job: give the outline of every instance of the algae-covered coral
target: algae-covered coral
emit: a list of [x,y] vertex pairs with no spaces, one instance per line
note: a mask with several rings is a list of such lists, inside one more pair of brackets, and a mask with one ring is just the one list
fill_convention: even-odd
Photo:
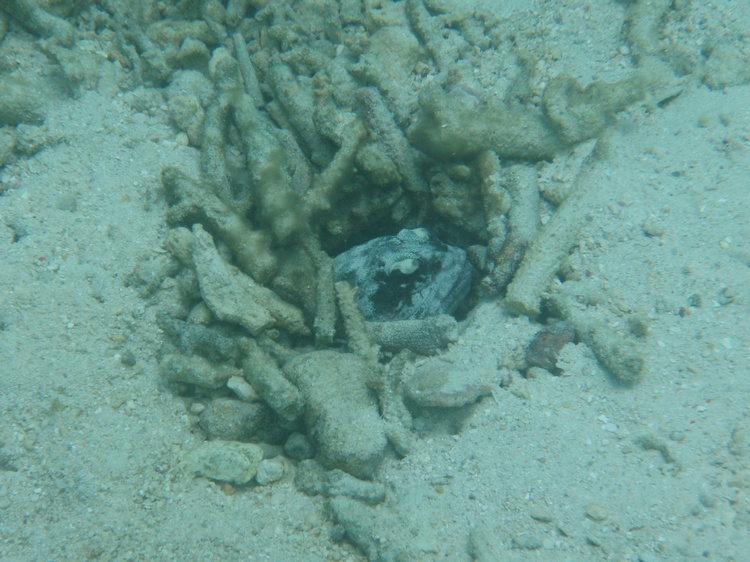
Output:
[[[502,293],[510,282],[509,309],[536,318],[546,289],[576,237],[577,225],[588,202],[584,168],[577,193],[537,240],[539,196],[533,165],[604,133],[619,111],[648,97],[675,79],[667,69],[659,75],[636,70],[618,81],[582,84],[566,74],[551,79],[537,102],[530,95],[534,61],[508,47],[501,23],[487,14],[459,14],[460,7],[413,0],[378,4],[321,0],[317,2],[211,5],[194,14],[180,3],[169,17],[142,27],[156,58],[177,63],[166,95],[173,122],[201,152],[201,177],[190,178],[176,169],[165,169],[162,180],[169,204],[167,248],[184,264],[183,300],[188,327],[195,316],[240,342],[237,356],[208,358],[205,345],[186,345],[183,337],[164,363],[168,379],[211,388],[238,368],[270,409],[269,423],[278,425],[277,440],[295,431],[307,433],[325,467],[370,478],[388,449],[406,453],[411,425],[398,366],[405,356],[387,362],[396,352],[432,354],[456,338],[456,321],[436,313],[455,310],[472,282],[469,265],[449,269],[442,255],[466,257],[464,249],[417,251],[408,245],[418,231],[467,250],[474,266],[474,291],[461,314],[480,298]],[[451,398],[437,381],[431,397],[421,389],[417,403],[463,405],[487,393],[487,381],[477,381]],[[633,362],[626,377],[577,316],[561,305],[560,314],[581,325],[582,335],[622,381],[636,381],[642,366]],[[501,58],[513,80],[504,83],[471,70]],[[196,62],[179,69],[180,51],[190,49]],[[449,276],[440,290],[427,289],[436,274]],[[454,16],[464,24],[460,34],[447,24]],[[360,286],[356,297],[342,280]],[[595,166],[603,151],[597,149],[590,158]],[[179,356],[204,358],[197,365]],[[132,13],[127,26],[140,27]]]

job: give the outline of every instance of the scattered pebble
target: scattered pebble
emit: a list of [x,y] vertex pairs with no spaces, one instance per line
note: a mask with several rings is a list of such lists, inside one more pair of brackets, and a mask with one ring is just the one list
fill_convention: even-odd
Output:
[[665,232],[665,228],[663,223],[657,216],[651,215],[645,220],[642,228],[645,234],[650,237],[659,237],[663,236]]
[[725,306],[731,303],[735,300],[735,292],[728,287],[723,287],[720,292],[717,301],[720,306]]
[[136,363],[136,357],[132,350],[129,349],[122,352],[120,356],[120,362],[124,365],[129,367],[133,367]]
[[531,367],[526,370],[525,377],[527,379],[536,379],[543,378],[554,375],[549,371],[540,367]]
[[282,462],[278,457],[274,459],[264,460],[258,465],[257,472],[255,476],[256,482],[263,486],[280,481],[284,474],[284,466]]
[[592,520],[598,522],[602,522],[608,518],[608,514],[607,510],[603,507],[597,504],[592,503],[587,505],[585,509],[586,516]]
[[711,508],[715,507],[718,503],[717,498],[713,494],[707,493],[703,493],[699,496],[699,500],[702,505],[707,508]]
[[190,413],[197,415],[201,414],[202,412],[206,410],[206,405],[200,402],[194,402],[190,407]]
[[526,550],[535,550],[543,548],[543,542],[539,537],[531,535],[516,535],[512,537],[512,541],[515,548]]
[[739,458],[750,457],[750,422],[745,422],[732,429],[731,438],[728,444],[729,452],[734,456]]
[[542,508],[533,508],[530,513],[531,518],[537,521],[544,523],[549,523],[553,521],[553,517],[551,513],[547,510]]

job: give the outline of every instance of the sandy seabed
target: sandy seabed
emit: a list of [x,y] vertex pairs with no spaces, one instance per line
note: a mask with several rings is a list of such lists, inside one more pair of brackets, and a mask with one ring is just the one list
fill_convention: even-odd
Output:
[[[641,341],[646,365],[642,383],[630,389],[614,384],[583,344],[564,349],[565,376],[521,379],[476,404],[457,432],[425,431],[407,458],[386,460],[376,478],[387,486],[388,506],[381,508],[382,541],[413,541],[425,560],[744,560],[750,543],[750,84],[716,90],[688,82],[681,94],[660,107],[632,109],[616,137],[601,184],[609,202],[591,210],[573,257],[577,267],[605,288],[611,311],[645,313],[650,331]],[[68,560],[366,560],[341,534],[322,498],[303,495],[288,478],[274,485],[228,489],[208,480],[188,478],[177,469],[179,456],[203,441],[186,403],[163,385],[155,357],[163,337],[154,320],[156,310],[127,280],[140,260],[163,253],[165,203],[158,178],[168,164],[198,176],[199,156],[161,116],[140,112],[121,94],[111,96],[91,90],[50,105],[39,150],[0,170],[0,559],[11,561]],[[600,45],[611,43],[611,20],[622,15],[618,2],[567,2],[564,20],[555,22],[561,67],[573,73],[601,60]],[[525,318],[509,321],[492,302],[478,309],[471,331],[444,355],[448,361],[463,362],[475,350],[512,350],[530,329]],[[0,55],[29,77],[47,68],[30,35],[12,26],[0,47]],[[710,2],[739,28],[750,29],[750,11],[733,13],[736,1]],[[529,25],[544,17],[544,3],[531,2]]]

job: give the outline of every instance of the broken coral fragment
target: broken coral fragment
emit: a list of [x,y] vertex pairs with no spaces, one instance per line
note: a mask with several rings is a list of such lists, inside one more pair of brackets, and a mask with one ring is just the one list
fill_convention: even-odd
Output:
[[208,307],[220,320],[238,324],[247,329],[254,336],[271,327],[280,327],[292,333],[306,335],[310,332],[305,324],[302,312],[294,306],[282,300],[271,290],[261,286],[222,259],[214,244],[212,237],[197,223],[193,228],[193,239],[192,257],[199,283],[201,294]]
[[441,357],[434,357],[418,363],[406,380],[404,387],[406,397],[417,407],[464,407],[472,404],[482,397],[491,395],[495,383],[496,359],[489,352],[475,352],[467,361],[460,363],[453,363]]
[[237,368],[226,365],[218,365],[202,357],[195,355],[189,356],[178,354],[166,354],[159,363],[164,377],[168,382],[194,385],[202,388],[215,389],[223,387],[229,378],[240,374]]
[[383,457],[387,444],[385,425],[380,415],[377,403],[368,390],[366,381],[375,367],[353,354],[324,350],[301,355],[288,362],[284,367],[284,375],[297,386],[307,399],[305,418],[310,434],[318,449],[321,461],[327,468],[343,470],[359,478],[371,478]]

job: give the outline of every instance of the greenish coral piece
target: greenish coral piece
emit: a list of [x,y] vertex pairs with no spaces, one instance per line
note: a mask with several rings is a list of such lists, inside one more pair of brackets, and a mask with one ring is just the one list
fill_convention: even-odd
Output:
[[371,35],[367,49],[358,62],[349,67],[349,72],[362,82],[375,85],[387,100],[397,122],[404,123],[409,121],[415,95],[410,81],[418,62],[424,57],[423,50],[416,38],[405,25],[395,25],[381,28]]
[[260,215],[264,224],[278,243],[283,243],[308,228],[301,197],[292,188],[291,178],[287,170],[285,150],[275,135],[268,120],[258,110],[254,101],[249,95],[241,95],[234,102],[235,119],[241,132],[248,165],[252,178]]
[[157,324],[164,332],[177,340],[181,350],[190,355],[199,355],[213,361],[223,361],[234,362],[239,359],[240,351],[240,340],[229,333],[226,326],[208,326],[192,321],[187,322],[175,319],[164,313],[157,313]]
[[597,182],[593,178],[593,173],[600,164],[602,153],[609,140],[601,137],[592,152],[584,163],[575,183],[572,193],[557,210],[525,252],[511,283],[507,287],[505,305],[511,312],[535,319],[540,315],[542,294],[547,290],[560,268],[565,257],[573,246],[584,223],[584,215],[594,204],[601,191]]
[[405,3],[406,14],[410,25],[423,44],[429,52],[436,64],[439,71],[447,71],[456,61],[458,54],[449,47],[442,37],[442,26],[438,25],[435,19],[431,17],[422,0],[407,0]]
[[335,326],[337,315],[336,300],[334,284],[335,283],[334,260],[319,248],[319,244],[310,242],[308,250],[315,265],[316,273],[315,312],[314,329],[316,344],[319,347],[332,344],[335,334]]
[[500,104],[494,103],[480,104],[479,100],[455,91],[447,93],[435,84],[426,86],[419,97],[421,115],[409,134],[412,142],[429,155],[442,160],[456,160],[465,159],[486,150],[495,151],[502,159],[541,160],[550,159],[561,149],[601,135],[614,114],[632,104],[645,98],[654,82],[643,72],[638,72],[630,77],[614,83],[596,82],[584,88],[573,78],[563,75],[550,81],[543,98],[543,113],[508,103]]
[[366,121],[370,130],[377,140],[382,143],[386,153],[395,164],[401,177],[406,189],[413,192],[424,193],[428,191],[428,186],[414,150],[410,144],[407,138],[398,126],[379,91],[375,88],[362,88],[358,93],[358,97],[362,105]]
[[311,189],[305,194],[305,204],[308,216],[312,220],[329,211],[335,202],[342,197],[341,188],[344,183],[351,178],[354,172],[354,162],[360,148],[366,136],[366,130],[358,120],[352,119],[342,130],[341,145],[330,163],[313,181]]
[[214,245],[212,237],[197,223],[192,230],[194,238],[192,256],[200,287],[202,297],[213,313],[221,320],[238,324],[254,335],[274,326],[282,328],[294,334],[309,334],[302,312],[292,305],[282,300],[272,291],[255,283],[250,277],[243,274],[236,268],[225,262]]
[[367,322],[366,327],[372,334],[378,345],[383,349],[389,351],[400,351],[406,349],[422,355],[432,355],[458,339],[457,321],[452,316],[443,314],[417,320],[407,320],[383,322]]
[[224,153],[225,145],[224,132],[226,128],[231,107],[229,95],[219,94],[206,109],[203,121],[203,131],[201,141],[201,166],[203,177],[208,178],[215,187],[216,194],[224,201],[230,201],[232,197],[232,190],[230,175]]
[[[515,164],[501,169],[495,154],[485,153],[479,159],[483,182],[482,190],[489,233],[499,233],[491,239],[489,247],[489,256],[494,263],[489,275],[482,282],[483,288],[491,293],[497,293],[507,286],[515,273],[527,249],[537,237],[540,226],[538,217],[539,201],[539,194],[536,168],[527,164]],[[492,210],[496,208],[501,209],[507,206],[507,213],[492,214]],[[507,215],[507,222],[500,220]]]
[[266,283],[276,271],[278,266],[276,257],[270,248],[270,238],[267,233],[254,229],[247,218],[227,205],[205,185],[193,180],[176,168],[168,167],[162,171],[162,184],[172,205],[167,214],[168,221],[173,224],[202,220],[227,244],[234,254],[241,269],[260,283]]
[[[240,33],[236,33],[232,36],[236,56],[245,91],[245,93],[251,97],[252,101],[256,107],[261,107],[264,102],[257,75],[248,51],[245,40]],[[229,18],[229,8],[227,17]]]
[[563,145],[540,113],[508,105],[487,106],[480,109],[472,106],[463,96],[449,95],[436,85],[427,85],[423,90],[419,99],[421,115],[410,133],[410,139],[419,148],[435,158],[442,160],[463,160],[486,150],[493,150],[502,158],[540,160],[551,158]]
[[236,368],[224,365],[217,365],[200,356],[187,356],[179,354],[168,354],[161,359],[160,364],[162,374],[168,382],[187,384],[209,389],[215,389],[222,388],[230,377],[241,375],[240,371]]
[[301,146],[312,162],[322,165],[330,161],[332,154],[332,148],[329,142],[320,135],[314,122],[315,101],[311,81],[306,77],[296,75],[280,57],[274,56],[272,60],[266,77],[284,111],[284,115],[299,137]]

